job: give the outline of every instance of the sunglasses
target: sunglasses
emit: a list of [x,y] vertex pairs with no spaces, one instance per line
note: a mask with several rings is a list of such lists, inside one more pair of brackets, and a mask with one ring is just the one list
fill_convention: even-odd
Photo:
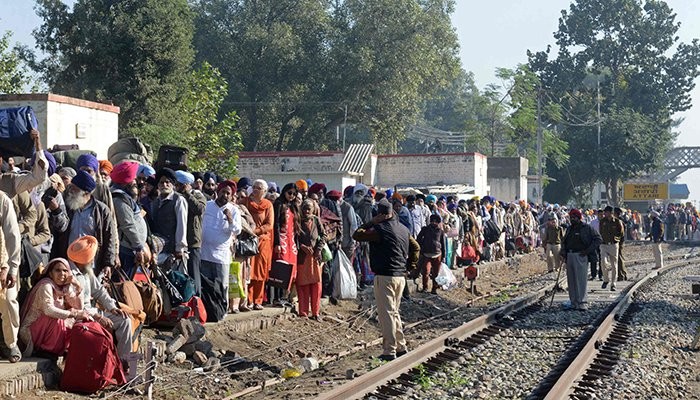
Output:
[[296,196],[297,193],[293,191],[287,191],[286,194],[288,195],[292,195]]

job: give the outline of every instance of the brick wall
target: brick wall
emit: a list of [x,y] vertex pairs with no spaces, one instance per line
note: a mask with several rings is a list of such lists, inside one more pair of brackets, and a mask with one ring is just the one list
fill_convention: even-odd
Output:
[[487,162],[486,157],[478,153],[460,153],[456,154],[430,154],[396,155],[382,155],[378,157],[377,172],[377,185],[385,187],[401,184],[419,185],[466,184],[476,186],[478,194],[486,194],[487,186],[486,180],[487,176]]

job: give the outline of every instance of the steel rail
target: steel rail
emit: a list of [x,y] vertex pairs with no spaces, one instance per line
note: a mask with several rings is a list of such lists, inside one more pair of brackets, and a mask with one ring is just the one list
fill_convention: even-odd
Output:
[[615,327],[617,320],[623,315],[630,304],[637,290],[650,280],[667,271],[697,262],[698,261],[685,258],[686,260],[650,272],[627,290],[617,304],[604,319],[587,343],[549,391],[543,400],[558,400],[569,397],[573,392],[574,386],[577,382],[586,372],[598,354],[602,343],[605,343]]
[[[462,340],[488,327],[502,316],[519,311],[545,298],[559,287],[565,286],[566,278],[564,277],[557,282],[537,291],[519,298],[499,308],[472,320],[426,343],[391,362],[385,364],[349,382],[330,391],[320,394],[316,399],[323,400],[335,400],[358,399],[374,391],[379,387],[399,377],[415,366],[442,352],[447,348],[447,344]],[[651,272],[626,291],[619,303],[602,322],[602,326],[610,327],[618,314],[622,304],[628,304],[630,296],[636,289],[649,279],[656,276],[661,272],[690,263],[689,257],[695,258],[699,255],[675,255],[666,259],[683,259],[684,261]],[[586,344],[583,351],[590,351],[589,344],[595,351],[595,341],[601,339],[601,335],[596,335]],[[636,265],[652,263],[653,259],[638,259],[627,263],[629,265]],[[575,368],[570,366],[558,380],[566,379]],[[558,399],[563,398],[554,396],[548,399]]]

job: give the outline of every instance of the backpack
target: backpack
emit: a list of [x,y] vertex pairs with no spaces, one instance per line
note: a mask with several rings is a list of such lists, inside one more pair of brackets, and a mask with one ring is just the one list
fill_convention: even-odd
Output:
[[488,219],[484,224],[483,228],[483,232],[484,240],[489,244],[496,243],[499,239],[501,232],[498,227],[498,226],[493,219]]
[[96,322],[79,322],[74,325],[71,331],[69,343],[69,349],[65,358],[65,366],[60,383],[61,390],[66,391],[92,394],[110,385],[123,385],[126,381],[111,333]]

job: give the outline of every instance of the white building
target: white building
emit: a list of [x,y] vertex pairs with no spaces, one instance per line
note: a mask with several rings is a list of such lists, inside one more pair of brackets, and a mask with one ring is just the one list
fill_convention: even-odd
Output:
[[118,140],[118,120],[120,107],[49,93],[35,94],[0,95],[0,108],[7,108],[25,106],[31,106],[37,116],[42,143],[45,149],[49,149],[55,145],[64,145],[77,144],[81,150],[91,150],[97,153],[98,159],[106,159],[108,147]]

